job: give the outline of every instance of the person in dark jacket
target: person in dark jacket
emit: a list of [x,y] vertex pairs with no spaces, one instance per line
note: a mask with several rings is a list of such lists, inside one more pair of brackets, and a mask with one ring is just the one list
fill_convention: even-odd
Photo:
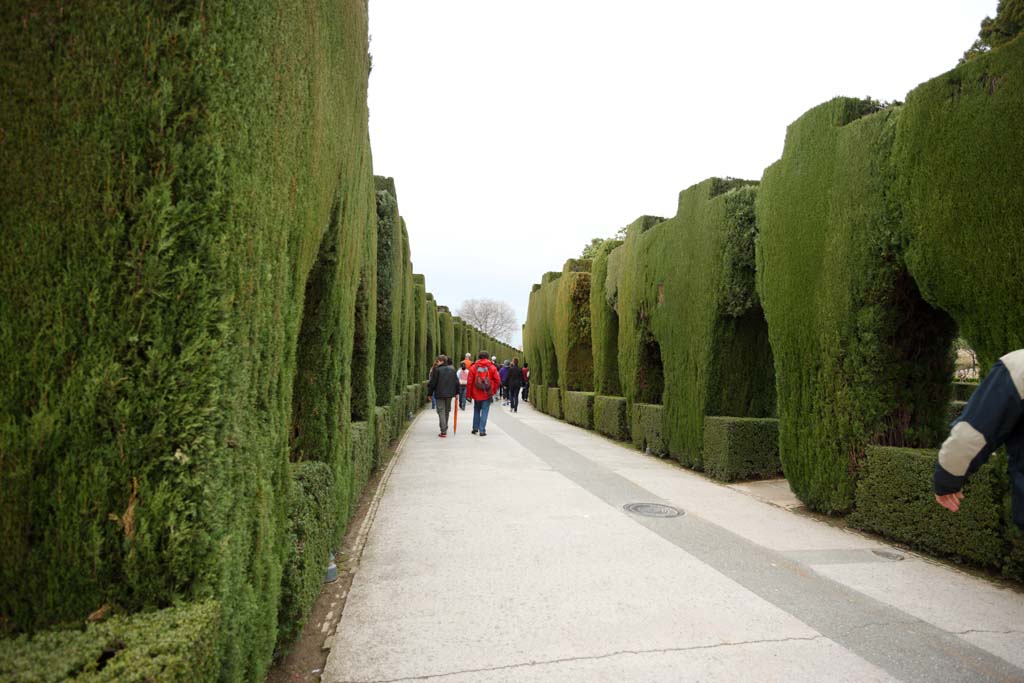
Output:
[[507,379],[509,372],[509,361],[505,360],[499,370],[499,375],[501,382],[501,397],[503,402],[502,405],[508,405]]
[[530,375],[528,363],[524,362],[522,370],[523,385],[522,388],[522,398],[524,401],[528,401],[529,390],[530,386]]
[[500,389],[500,378],[496,366],[488,357],[487,352],[481,352],[476,363],[471,366],[468,383],[467,394],[473,400],[474,413],[472,433],[486,436],[486,424],[492,396]]
[[937,503],[953,512],[957,512],[964,497],[962,490],[965,481],[984,464],[995,450],[1005,444],[1009,456],[1008,468],[1011,491],[1012,517],[1015,524],[1024,531],[1024,349],[1012,352],[1000,358],[974,392],[959,418],[954,421],[949,435],[940,450],[933,474],[933,488]]
[[519,358],[513,358],[504,383],[507,388],[510,408],[511,412],[518,412],[519,394],[523,384],[523,377],[522,370],[519,366]]
[[452,405],[452,398],[459,395],[459,381],[455,370],[444,355],[440,355],[431,374],[428,384],[428,392],[435,402],[435,406],[438,414],[440,431],[438,436],[442,438],[446,437],[449,416]]

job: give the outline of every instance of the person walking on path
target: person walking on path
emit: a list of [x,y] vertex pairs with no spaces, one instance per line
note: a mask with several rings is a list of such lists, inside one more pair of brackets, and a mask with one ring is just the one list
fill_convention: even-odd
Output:
[[523,384],[523,377],[522,370],[519,366],[519,360],[517,357],[512,359],[511,364],[508,369],[507,377],[504,383],[507,389],[509,400],[509,404],[511,412],[518,412],[519,394]]
[[473,362],[472,357],[470,353],[466,353],[463,360],[461,362],[461,366],[467,370],[472,366]]
[[464,411],[466,406],[467,396],[467,387],[469,375],[469,369],[465,366],[460,366],[460,368],[457,372],[457,376],[459,383],[459,409]]
[[428,392],[431,396],[438,414],[440,431],[438,437],[446,437],[449,416],[453,397],[459,396],[459,386],[457,374],[453,366],[447,362],[447,358],[443,355],[438,358],[428,384]]
[[507,380],[509,373],[509,361],[505,360],[499,370],[499,375],[501,382],[501,391],[502,405],[508,405]]
[[[440,356],[433,364],[428,373],[428,382],[433,379],[434,375],[436,369],[443,364]],[[436,410],[436,402],[432,393],[429,391],[431,398],[431,408]]]
[[528,364],[524,362],[522,369],[523,386],[522,387],[522,399],[528,402],[528,397],[529,393],[530,383],[529,379],[530,375]]
[[952,512],[957,512],[964,497],[962,489],[967,479],[985,463],[996,449],[1005,443],[1008,454],[1008,470],[1011,490],[1012,518],[1015,524],[1024,531],[1024,348],[1007,354],[1000,358],[972,395],[959,418],[954,421],[949,435],[941,448],[934,468],[933,485],[936,502]]
[[497,392],[500,385],[500,379],[497,368],[489,358],[487,352],[481,351],[477,361],[471,366],[468,384],[467,394],[473,400],[474,412],[472,433],[486,436],[486,425],[492,396]]

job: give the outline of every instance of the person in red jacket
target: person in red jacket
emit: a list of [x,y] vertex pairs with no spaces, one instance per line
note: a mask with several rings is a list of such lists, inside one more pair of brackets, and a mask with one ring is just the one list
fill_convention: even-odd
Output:
[[470,367],[467,389],[467,395],[472,399],[474,408],[473,425],[472,433],[486,436],[486,424],[492,397],[499,389],[501,384],[498,370],[485,351],[481,351],[478,356],[478,360]]

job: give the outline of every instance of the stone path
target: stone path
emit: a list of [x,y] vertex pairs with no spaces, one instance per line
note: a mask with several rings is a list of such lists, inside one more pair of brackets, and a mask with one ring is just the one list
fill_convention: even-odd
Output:
[[[494,404],[486,439],[470,435],[471,410],[461,413],[459,434],[438,439],[435,412],[419,414],[384,490],[323,677],[323,681],[733,681],[737,680],[838,681],[1024,681],[1024,594],[786,510],[793,502],[780,484],[726,486],[541,414],[525,404],[515,416]],[[637,502],[670,505],[686,512],[673,518],[644,517],[622,507]]]

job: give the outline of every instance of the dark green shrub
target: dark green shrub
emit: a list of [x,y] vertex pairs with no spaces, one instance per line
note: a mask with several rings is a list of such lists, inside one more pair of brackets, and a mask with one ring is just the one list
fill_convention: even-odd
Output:
[[953,382],[953,400],[957,402],[966,402],[970,399],[977,387],[979,383],[961,382]]
[[566,422],[588,429],[594,429],[594,406],[595,394],[591,392],[583,392],[567,391],[564,396],[564,414]]
[[546,393],[545,408],[545,412],[555,418],[562,419],[564,415],[562,401],[562,390],[556,387],[548,387]]
[[967,404],[967,401],[951,401],[948,405],[948,409],[946,417],[947,423],[951,423],[958,418],[962,413]]
[[626,398],[619,396],[605,396],[597,395],[594,400],[594,422],[596,430],[600,433],[615,439],[623,441],[629,440],[629,422],[627,415]]
[[219,682],[221,668],[218,648],[221,610],[214,601],[203,601],[130,616],[116,616],[105,621],[91,624],[84,630],[52,630],[0,641],[0,680],[39,683],[61,683],[72,680],[82,683],[177,683],[184,680],[206,683]]
[[722,481],[731,481],[770,478],[780,475],[782,471],[778,453],[778,420],[770,418],[743,418],[708,416],[703,423],[705,431],[703,464],[704,470],[710,477]]
[[931,488],[932,472],[938,451],[880,447],[868,447],[866,463],[857,487],[856,508],[848,517],[850,524],[941,556],[959,557],[983,566],[998,567],[1003,564],[1005,529],[1004,507],[1005,487],[1000,485],[999,472],[1005,469],[1005,459],[997,456],[971,477],[964,490],[965,496],[959,513],[951,513],[936,503]]
[[341,533],[337,534],[334,540],[336,546],[340,544],[344,531],[347,527],[347,519],[355,509],[362,491],[372,472],[374,465],[374,452],[376,436],[372,425],[368,422],[352,422],[350,432],[350,436],[352,467],[352,480],[351,485],[353,494],[348,498],[348,506],[344,513],[344,518],[346,522],[341,525]]
[[633,407],[630,432],[634,446],[640,450],[658,456],[663,456],[669,454],[662,435],[663,417],[663,405],[635,403]]
[[[31,631],[79,622],[105,603],[136,612],[214,597],[222,620],[186,658],[218,650],[223,681],[261,681],[273,653],[288,522],[290,427],[296,406],[331,405],[330,426],[321,433],[312,412],[303,410],[299,450],[334,466],[346,451],[344,439],[325,440],[349,420],[351,325],[364,251],[375,230],[366,102],[368,62],[366,3],[352,1],[323,5],[100,2],[74,7],[14,0],[0,10],[4,57],[0,104],[0,207],[5,241],[0,263],[0,540],[0,609],[6,630]],[[337,336],[312,335],[330,349],[320,354],[299,340],[315,327]],[[206,679],[207,664],[196,660],[172,678]],[[144,677],[148,664],[141,660],[125,670]],[[316,379],[300,391],[296,375]]]
[[320,462],[302,462],[292,464],[291,471],[294,483],[289,509],[290,529],[286,537],[287,551],[282,576],[281,596],[278,617],[277,649],[284,650],[301,632],[308,614],[320,591],[328,556],[332,549],[332,515],[336,509],[332,500],[333,472],[328,464]]
[[857,469],[869,444],[897,446],[932,446],[944,436],[956,325],[949,316],[927,303],[903,260],[897,233],[901,211],[893,201],[891,152],[901,110],[888,109],[866,116],[863,100],[838,98],[809,111],[789,126],[782,158],[765,170],[757,200],[757,286],[766,316],[778,383],[778,415],[780,419],[780,456],[792,490],[812,509],[827,512],[846,511],[852,506]]
[[610,299],[608,293],[608,261],[611,251],[622,244],[622,240],[605,240],[598,249],[592,265],[590,309],[594,373],[594,388],[596,393],[613,396],[621,394],[618,363],[618,347],[619,323],[615,299]]
[[1007,352],[1024,347],[1024,307],[1019,296],[1024,287],[1024,272],[1020,267],[1024,233],[1021,229],[1024,205],[1024,136],[1020,135],[1020,123],[1024,118],[1024,39],[1019,37],[917,87],[909,93],[898,118],[892,161],[897,176],[891,191],[901,210],[898,235],[905,247],[905,261],[927,302],[948,312],[956,319],[960,333],[976,352],[984,368]]
[[391,407],[383,406],[376,409],[374,428],[373,461],[375,468],[381,464],[388,447],[392,439],[392,435],[395,430],[394,422],[394,416]]

